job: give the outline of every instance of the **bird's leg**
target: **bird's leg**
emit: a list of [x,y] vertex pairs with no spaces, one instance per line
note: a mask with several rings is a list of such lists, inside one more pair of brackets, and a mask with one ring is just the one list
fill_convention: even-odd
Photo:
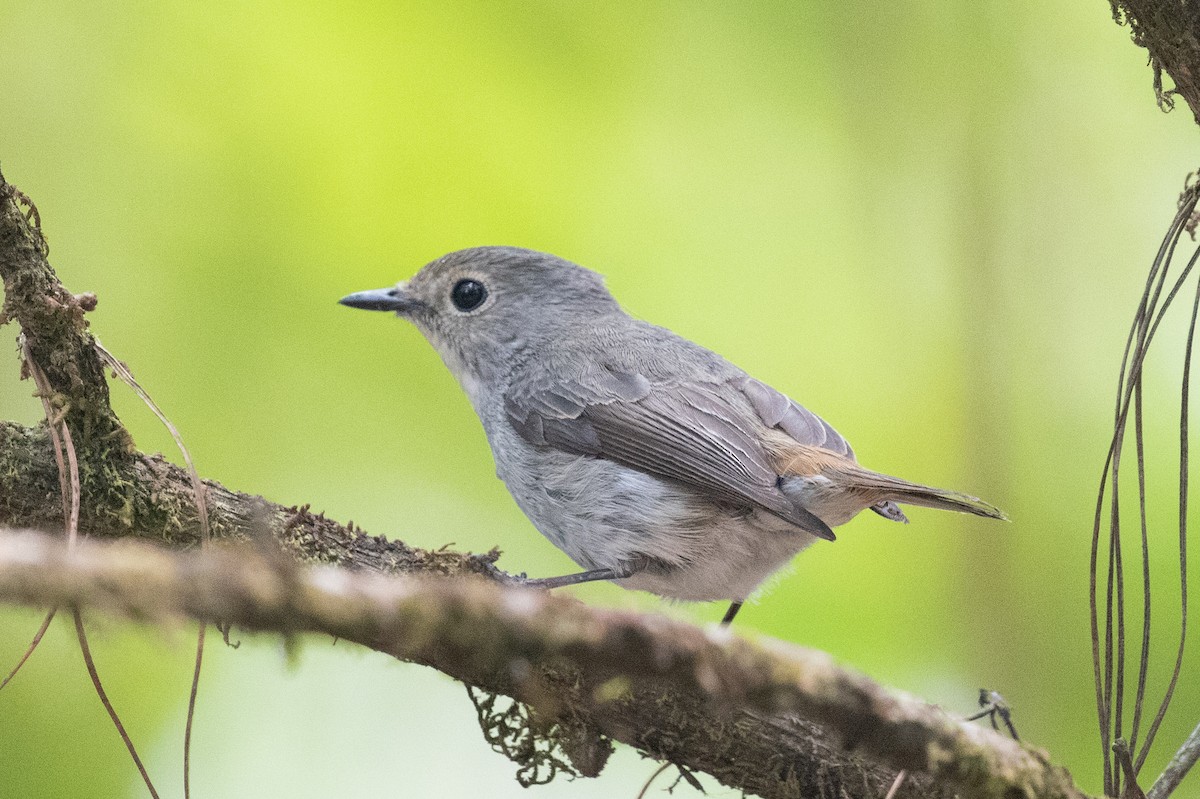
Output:
[[649,561],[645,558],[638,558],[624,563],[615,568],[603,568],[590,570],[579,573],[556,577],[540,578],[513,577],[512,579],[516,584],[528,587],[544,589],[551,589],[588,582],[620,579],[629,577],[646,568]]
[[973,721],[987,716],[995,730],[999,731],[999,726],[996,720],[997,716],[1003,721],[1013,739],[1020,741],[1011,718],[1011,709],[1001,695],[997,692],[986,689],[980,689],[979,700],[981,710],[977,713],[966,717],[966,721]]
[[611,568],[601,568],[563,576],[543,578],[514,578],[517,584],[527,587],[546,589],[550,589],[594,581],[617,579],[631,575]]
[[721,626],[729,626],[742,607],[743,603],[742,601],[734,601],[731,604],[720,623]]

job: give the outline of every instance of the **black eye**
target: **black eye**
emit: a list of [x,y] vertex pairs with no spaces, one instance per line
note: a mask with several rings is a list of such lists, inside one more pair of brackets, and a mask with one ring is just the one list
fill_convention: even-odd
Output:
[[473,279],[463,279],[456,283],[451,292],[451,299],[455,307],[462,311],[470,311],[482,304],[487,297],[487,291],[483,284]]

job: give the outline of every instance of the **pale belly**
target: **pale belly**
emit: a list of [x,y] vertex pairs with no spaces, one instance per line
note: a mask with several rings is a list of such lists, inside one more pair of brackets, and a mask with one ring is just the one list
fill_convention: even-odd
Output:
[[648,591],[665,597],[689,601],[744,600],[766,579],[816,538],[767,512],[731,506],[674,483],[605,460],[534,449],[514,440],[503,459],[497,457],[498,473],[526,515],[543,534],[584,569],[613,568],[646,557],[654,565],[616,583],[628,588]]

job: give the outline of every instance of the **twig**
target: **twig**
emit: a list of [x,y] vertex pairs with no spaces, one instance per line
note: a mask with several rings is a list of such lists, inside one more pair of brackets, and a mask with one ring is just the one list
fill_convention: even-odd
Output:
[[[22,334],[21,343],[25,366],[35,381],[45,411],[47,424],[54,441],[66,522],[67,551],[73,550],[77,544],[81,502],[81,484],[78,460],[70,428],[61,415],[55,412],[50,401],[52,390],[47,376],[38,363],[26,338]],[[77,638],[84,661],[95,690],[129,752],[152,797],[157,799],[158,795],[152,782],[137,753],[134,745],[102,685],[84,629],[81,611],[75,606],[73,612]],[[7,683],[36,648],[57,609],[56,604],[48,614],[25,655],[5,681]],[[66,463],[64,468],[64,451]]]
[[649,777],[638,792],[636,799],[645,799],[653,782],[672,765],[668,762],[663,762]]
[[1146,799],[1146,796],[1138,784],[1136,770],[1132,761],[1131,752],[1129,744],[1124,738],[1117,738],[1113,744],[1113,748],[1116,763],[1124,780],[1124,784],[1120,794],[1121,799]]
[[208,542],[211,537],[207,504],[207,492],[203,483],[199,476],[190,453],[178,430],[134,377],[128,366],[114,356],[95,337],[94,345],[102,361],[124,382],[133,389],[138,396],[166,428],[177,446],[185,462],[187,474],[191,481],[197,510],[202,545]]
[[905,780],[907,776],[907,771],[902,769],[897,774],[895,779],[884,798],[885,799],[894,799]]
[[1198,724],[1181,746],[1156,780],[1147,793],[1147,799],[1165,799],[1169,797],[1200,758],[1200,724]]
[[[69,538],[72,530],[77,530],[78,508],[70,498],[79,493],[72,490],[69,480],[69,473],[64,459],[62,439],[58,432],[59,425],[55,418],[55,412],[50,402],[51,390],[44,373],[34,360],[25,335],[18,336],[18,345],[21,350],[24,368],[34,380],[37,387],[54,448],[55,458],[58,468],[60,496],[63,507],[63,518],[67,521]],[[24,653],[0,684],[0,689],[6,687],[16,676],[38,647],[57,612],[57,608],[53,607],[47,613]],[[69,520],[74,516],[77,524],[71,525]],[[75,474],[79,470],[76,463]]]
[[198,689],[203,660],[206,623],[200,622],[197,636],[197,642],[193,675],[190,686],[184,737],[183,758],[183,786],[185,799],[190,799],[190,762],[191,742],[194,725],[194,716],[197,703]]
[[0,689],[2,689],[10,683],[28,660],[40,643],[57,612],[57,608],[51,608],[44,618],[42,623],[32,639],[25,652],[8,674],[0,683]]
[[95,690],[118,732],[138,770],[151,796],[158,799],[158,795],[133,743],[103,687],[88,643],[83,624],[81,612],[77,606],[73,611],[76,633],[85,664]]
[[[207,546],[211,538],[207,501],[207,492],[181,435],[175,426],[134,377],[130,369],[106,349],[96,337],[94,342],[96,350],[105,364],[124,382],[129,386],[167,429],[181,453],[191,483],[200,531],[200,543],[202,547]],[[194,669],[190,686],[185,725],[183,756],[183,787],[184,799],[190,799],[190,753],[199,683],[203,661],[206,626],[202,621],[198,628]]]
[[[1182,378],[1179,463],[1179,545],[1181,600],[1180,638],[1172,678],[1134,756],[1143,717],[1151,643],[1150,612],[1149,532],[1147,522],[1142,377],[1148,351],[1162,322],[1200,259],[1200,250],[1195,250],[1163,296],[1178,244],[1193,217],[1200,193],[1200,184],[1189,175],[1176,214],[1155,255],[1127,338],[1119,376],[1113,431],[1097,497],[1091,542],[1090,617],[1095,690],[1100,731],[1105,794],[1120,795],[1122,781],[1128,782],[1122,764],[1113,760],[1111,742],[1124,737],[1126,625],[1119,475],[1127,424],[1132,409],[1137,462],[1143,600],[1139,666],[1128,746],[1133,763],[1128,773],[1135,776],[1142,766],[1166,712],[1179,676],[1187,629],[1186,559],[1188,491],[1188,395],[1191,355],[1200,304],[1200,286],[1197,291],[1187,334]],[[1098,590],[1102,526],[1107,498],[1108,511],[1106,592],[1102,646]]]

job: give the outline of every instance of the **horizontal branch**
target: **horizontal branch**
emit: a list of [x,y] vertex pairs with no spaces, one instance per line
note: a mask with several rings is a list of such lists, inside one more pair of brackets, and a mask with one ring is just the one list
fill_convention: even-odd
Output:
[[[504,575],[494,565],[499,553],[469,554],[444,549],[433,551],[411,547],[401,541],[369,535],[351,524],[344,525],[303,507],[278,505],[257,496],[233,491],[213,481],[204,481],[211,533],[217,539],[241,539],[266,530],[286,552],[301,562],[334,564],[389,573]],[[105,462],[109,487],[105,492],[85,491],[81,494],[80,531],[97,538],[137,537],[180,548],[199,545],[200,529],[192,484],[186,472],[160,455],[148,456],[140,453]],[[57,466],[46,427],[31,428],[0,420],[0,525],[41,529],[62,529],[64,524]]]
[[[36,606],[89,606],[145,622],[164,623],[184,618],[232,623],[249,630],[327,633],[406,660],[429,665],[466,682],[522,699],[546,718],[585,712],[588,727],[643,748],[672,722],[654,702],[638,701],[648,693],[680,703],[712,730],[731,730],[752,720],[776,730],[793,723],[787,716],[798,715],[832,731],[835,744],[890,767],[927,775],[969,797],[1082,797],[1065,770],[1050,764],[1045,756],[984,728],[957,720],[935,707],[882,688],[865,677],[840,667],[826,654],[765,639],[753,642],[716,627],[705,630],[660,617],[592,609],[572,599],[482,580],[393,577],[326,566],[303,568],[276,552],[239,546],[180,553],[133,542],[86,542],[70,552],[60,540],[35,532],[0,534],[0,600]],[[722,739],[728,769],[742,764],[735,734]],[[763,796],[796,795],[773,773]],[[561,687],[563,672],[571,675],[570,701],[565,702]],[[740,780],[739,788],[760,791]]]

